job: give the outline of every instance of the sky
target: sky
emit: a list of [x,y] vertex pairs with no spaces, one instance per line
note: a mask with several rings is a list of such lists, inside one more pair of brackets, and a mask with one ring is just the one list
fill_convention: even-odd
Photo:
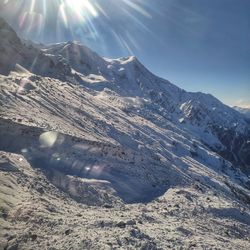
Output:
[[187,91],[211,93],[225,103],[231,106],[250,107],[250,0],[244,0],[115,0],[0,0],[0,15],[8,21],[21,37],[43,43],[53,43],[74,40],[80,41],[102,56],[114,58],[131,55],[135,55],[145,66],[155,74],[168,80]]

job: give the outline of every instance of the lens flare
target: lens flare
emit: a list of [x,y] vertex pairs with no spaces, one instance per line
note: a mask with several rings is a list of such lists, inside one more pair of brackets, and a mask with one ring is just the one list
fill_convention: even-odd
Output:
[[86,10],[92,15],[95,17],[99,16],[98,15],[98,13],[94,7],[89,1],[90,0],[81,0],[83,1],[75,0],[66,0],[66,6],[67,4],[69,8],[72,8],[75,13],[79,13],[81,15]]
[[53,131],[48,131],[50,132],[44,132],[44,133],[40,135],[39,140],[41,147],[45,148],[49,148],[53,146],[56,142],[58,137],[58,133]]

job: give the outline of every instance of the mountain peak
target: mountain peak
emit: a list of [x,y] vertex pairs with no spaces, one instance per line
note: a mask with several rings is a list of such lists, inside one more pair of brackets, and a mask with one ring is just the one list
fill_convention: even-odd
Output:
[[20,39],[17,35],[13,28],[2,18],[0,18],[0,45],[2,45],[2,46],[7,43],[11,45],[16,45],[14,44],[19,45],[21,44],[21,40]]
[[2,18],[0,18],[0,49],[1,53],[0,60],[0,74],[5,74],[3,75],[9,74],[9,73],[15,66],[17,60],[18,62],[21,57],[21,56],[18,52],[22,51],[22,44],[20,39],[10,25]]
[[[46,249],[50,246],[59,249],[187,249],[191,248],[204,249],[250,249],[249,237],[250,227],[249,191],[250,155],[250,134],[249,124],[241,114],[220,102],[211,95],[187,92],[148,71],[134,56],[117,59],[102,58],[79,42],[67,42],[45,46],[31,46],[27,43],[16,43],[0,35],[0,52],[0,197],[0,244],[3,249]],[[1,34],[13,33],[11,28],[2,23]],[[16,70],[14,75],[7,70]],[[7,77],[1,74],[6,70]]]

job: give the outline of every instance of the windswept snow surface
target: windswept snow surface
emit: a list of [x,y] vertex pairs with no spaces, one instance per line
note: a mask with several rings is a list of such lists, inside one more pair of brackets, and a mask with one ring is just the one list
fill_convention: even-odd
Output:
[[250,249],[250,183],[249,179],[250,151],[249,121],[242,115],[208,94],[187,92],[149,72],[135,57],[112,59],[103,58],[78,42],[69,42],[50,45],[36,46],[30,42],[22,42],[8,24],[1,19],[0,24],[0,210],[0,246],[4,249],[242,249]]

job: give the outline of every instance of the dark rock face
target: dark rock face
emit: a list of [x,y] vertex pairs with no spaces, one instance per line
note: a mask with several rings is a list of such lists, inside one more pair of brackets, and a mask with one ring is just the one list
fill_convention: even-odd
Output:
[[249,175],[250,172],[250,131],[246,131],[246,133],[244,134],[240,134],[235,131],[231,130],[225,130],[227,131],[217,128],[216,129],[216,134],[221,142],[226,148],[227,149],[222,150],[218,150],[218,152],[221,156],[240,167],[242,171]]

